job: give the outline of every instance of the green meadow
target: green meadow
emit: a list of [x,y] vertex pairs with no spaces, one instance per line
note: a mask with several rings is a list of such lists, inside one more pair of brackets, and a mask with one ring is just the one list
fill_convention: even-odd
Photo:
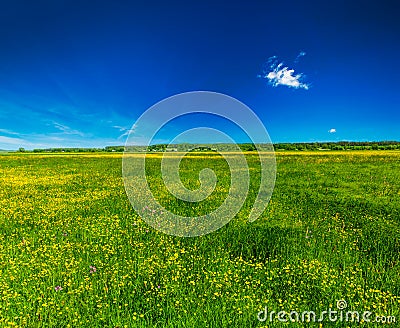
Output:
[[[400,316],[400,151],[373,151],[276,152],[277,174],[275,187],[270,203],[260,218],[251,224],[247,220],[259,186],[260,162],[256,153],[246,152],[250,175],[250,191],[240,212],[225,226],[213,233],[198,237],[187,238],[165,235],[145,223],[134,211],[126,195],[121,172],[122,154],[0,154],[0,327],[257,327],[382,327],[375,320],[385,318],[388,326],[399,327]],[[203,214],[213,210],[222,204],[229,190],[230,177],[229,168],[221,155],[203,152],[190,154],[181,162],[181,178],[187,189],[199,188],[198,174],[202,168],[212,168],[218,178],[216,188],[209,198],[197,204],[184,202],[171,196],[163,184],[160,168],[162,153],[148,155],[146,170],[149,184],[159,202],[169,210],[184,216]],[[259,311],[292,312],[314,311],[319,319],[322,311],[338,310],[337,301],[346,301],[345,311],[371,312],[371,322],[348,322],[342,321],[301,322],[258,320]]]

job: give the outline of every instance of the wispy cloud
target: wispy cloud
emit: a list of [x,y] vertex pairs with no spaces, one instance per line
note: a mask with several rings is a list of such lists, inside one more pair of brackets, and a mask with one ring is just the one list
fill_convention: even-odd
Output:
[[79,147],[90,147],[101,148],[108,145],[114,145],[119,144],[117,140],[113,138],[105,138],[105,137],[93,139],[94,138],[85,138],[70,136],[63,137],[62,135],[46,134],[38,134],[34,133],[32,134],[28,134],[17,137],[0,136],[0,149],[15,150],[21,147],[28,149],[42,148]]
[[0,129],[0,133],[6,134],[9,135],[15,135],[19,136],[20,134],[20,133],[6,129]]
[[113,126],[113,128],[117,129],[121,132],[124,132],[117,138],[120,139],[124,137],[128,135],[136,130],[137,126],[135,124],[133,127],[129,128],[121,126],[115,125],[117,126]]
[[75,135],[83,137],[86,135],[83,132],[73,129],[65,125],[55,122],[53,122],[53,126],[64,134],[67,135]]
[[13,146],[18,145],[26,144],[26,141],[20,138],[8,137],[4,136],[0,136],[0,144]]
[[327,132],[332,133],[336,133],[337,132],[335,128],[332,128]]
[[120,131],[126,131],[127,129],[128,128],[124,127],[116,125],[117,126],[111,126],[114,128],[119,130]]
[[302,51],[297,55],[297,56],[295,60],[294,59],[294,63],[298,63],[301,57],[302,57],[306,55],[306,52]]
[[22,136],[20,133],[6,129],[0,129],[0,134],[4,134],[0,136],[0,149],[15,149],[22,146],[29,144]]
[[[271,56],[268,60],[264,67],[263,73],[259,77],[266,79],[271,86],[276,87],[281,85],[297,89],[301,88],[307,90],[309,89],[309,84],[305,83],[304,81],[305,75],[302,73],[295,74],[295,71],[287,66],[284,65],[284,63],[279,61],[277,56]],[[300,57],[305,56],[305,52],[301,52],[296,58],[297,62]]]

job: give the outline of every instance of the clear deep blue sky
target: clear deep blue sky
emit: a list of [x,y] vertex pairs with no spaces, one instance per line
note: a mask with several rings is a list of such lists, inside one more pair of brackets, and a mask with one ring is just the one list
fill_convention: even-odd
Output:
[[[138,4],[134,1],[15,1],[2,1],[0,8],[0,149],[6,149],[65,146],[82,147],[124,144],[127,131],[143,111],[163,98],[186,91],[207,90],[225,93],[243,102],[255,111],[267,128],[273,142],[298,142],[352,140],[400,140],[400,8],[396,1],[197,1],[149,1]],[[263,66],[272,55],[302,76],[309,89],[269,84],[267,79],[261,78]],[[301,51],[307,54],[295,60]],[[186,124],[184,118],[175,124]]]

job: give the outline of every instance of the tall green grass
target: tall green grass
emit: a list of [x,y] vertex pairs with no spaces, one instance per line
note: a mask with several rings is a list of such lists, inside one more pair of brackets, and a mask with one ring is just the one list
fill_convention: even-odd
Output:
[[[381,152],[314,153],[286,153],[277,155],[277,181],[270,204],[260,219],[251,224],[246,221],[257,191],[260,165],[256,156],[248,154],[252,188],[244,207],[230,223],[214,233],[196,238],[183,238],[164,235],[150,227],[135,214],[126,196],[121,175],[121,155],[24,155],[0,156],[0,326],[40,327],[286,327],[320,326],[316,323],[259,322],[256,314],[267,306],[270,311],[321,311],[336,307],[336,300],[346,300],[349,310],[370,311],[375,315],[395,316],[398,324],[400,317],[400,269],[399,264],[400,236],[400,153]],[[147,172],[151,188],[162,204],[178,214],[190,215],[211,210],[222,202],[228,190],[230,177],[224,160],[217,156],[206,159],[201,156],[188,158],[181,163],[182,180],[189,189],[198,187],[198,171],[205,167],[213,167],[219,179],[216,192],[207,200],[195,205],[176,200],[164,188],[159,170],[160,156],[148,159]],[[354,323],[323,321],[322,327],[358,326]],[[371,327],[382,325],[370,323]]]

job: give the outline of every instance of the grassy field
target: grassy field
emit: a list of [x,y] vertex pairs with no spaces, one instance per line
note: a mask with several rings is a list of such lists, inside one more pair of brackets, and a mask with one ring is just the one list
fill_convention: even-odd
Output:
[[[270,204],[260,219],[251,224],[246,221],[256,192],[251,193],[239,214],[227,225],[212,234],[194,238],[184,238],[165,235],[151,228],[134,213],[125,193],[121,172],[122,156],[117,154],[85,154],[81,155],[47,154],[1,154],[0,161],[0,327],[288,327],[355,327],[362,324],[326,320],[321,323],[260,322],[256,315],[267,307],[269,311],[313,311],[318,314],[329,308],[337,311],[337,300],[347,301],[347,310],[372,312],[372,321],[377,316],[395,316],[397,322],[390,325],[398,328],[400,320],[400,151],[364,151],[360,152],[293,152],[277,153],[277,180]],[[201,154],[182,161],[182,179],[189,189],[198,187],[197,173],[202,167],[214,168],[218,178],[217,190],[208,199],[194,206],[169,196],[162,183],[159,171],[161,155],[152,155],[148,160],[148,172],[150,185],[162,204],[180,215],[189,215],[214,209],[223,201],[229,187],[229,176],[226,164],[221,157]],[[249,153],[247,157],[250,169],[252,191],[257,189],[260,165],[257,157]],[[379,323],[368,323],[368,327],[381,327]]]

